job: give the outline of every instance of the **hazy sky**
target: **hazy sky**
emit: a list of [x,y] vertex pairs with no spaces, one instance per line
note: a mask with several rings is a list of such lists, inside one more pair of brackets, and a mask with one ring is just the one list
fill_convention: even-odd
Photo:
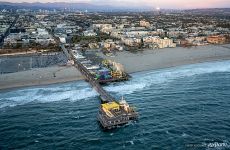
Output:
[[225,7],[230,7],[230,0],[6,0],[4,1],[13,2],[81,2],[90,3],[94,4],[101,5],[107,4],[115,6],[150,6],[164,8],[208,8]]

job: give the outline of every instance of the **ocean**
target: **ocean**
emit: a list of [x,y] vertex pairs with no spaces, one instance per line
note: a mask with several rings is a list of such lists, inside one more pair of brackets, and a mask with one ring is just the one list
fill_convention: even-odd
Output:
[[133,150],[146,149],[193,150],[221,150],[230,149],[230,61],[219,61],[188,65],[171,68],[135,73],[130,81],[119,83],[115,83],[105,86],[105,89],[118,99],[123,96],[130,105],[135,106],[140,115],[139,120],[113,130],[105,132],[100,127],[96,119],[99,104],[99,99],[98,95],[90,86],[87,82],[83,81],[73,82],[43,86],[30,87],[10,90],[0,91],[0,149],[64,149],[85,150],[110,149],[117,150],[124,149]]

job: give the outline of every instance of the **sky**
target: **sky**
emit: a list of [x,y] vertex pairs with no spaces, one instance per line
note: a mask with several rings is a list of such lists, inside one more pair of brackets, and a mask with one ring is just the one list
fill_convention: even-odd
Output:
[[122,6],[147,6],[157,7],[164,8],[174,8],[172,9],[179,8],[177,9],[184,8],[226,8],[226,7],[230,8],[230,0],[4,0],[2,1],[15,2],[71,2],[69,3],[78,2],[89,3],[99,5],[103,5]]

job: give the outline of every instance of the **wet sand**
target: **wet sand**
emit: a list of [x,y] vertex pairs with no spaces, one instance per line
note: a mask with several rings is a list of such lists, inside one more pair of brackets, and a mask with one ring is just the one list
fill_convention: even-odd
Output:
[[[222,45],[214,46],[213,45],[187,48],[172,48],[153,50],[145,50],[141,52],[136,53],[132,53],[125,51],[117,53],[115,57],[108,57],[99,52],[99,56],[105,58],[110,59],[123,64],[125,68],[125,70],[129,73],[165,68],[176,66],[184,65],[210,61],[230,60],[230,44],[226,45]],[[27,86],[42,85],[72,81],[80,80],[84,79],[81,74],[76,68],[72,67],[59,67],[57,66],[55,67],[39,68],[21,72],[5,74],[0,75],[0,89],[5,89],[19,87]]]

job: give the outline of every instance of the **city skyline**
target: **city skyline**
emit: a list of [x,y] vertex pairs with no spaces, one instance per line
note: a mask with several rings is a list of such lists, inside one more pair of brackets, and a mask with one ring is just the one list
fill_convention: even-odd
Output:
[[202,0],[204,1],[194,0],[187,1],[181,0],[170,0],[172,1],[164,0],[160,0],[162,1],[156,0],[70,0],[68,1],[58,0],[14,0],[4,0],[4,2],[19,3],[25,2],[32,3],[38,2],[42,3],[46,3],[51,2],[49,3],[57,2],[76,3],[87,3],[97,5],[106,5],[128,7],[142,7],[146,6],[155,8],[160,7],[160,8],[173,9],[181,9],[200,8],[223,8],[230,7],[230,4],[228,0]]

